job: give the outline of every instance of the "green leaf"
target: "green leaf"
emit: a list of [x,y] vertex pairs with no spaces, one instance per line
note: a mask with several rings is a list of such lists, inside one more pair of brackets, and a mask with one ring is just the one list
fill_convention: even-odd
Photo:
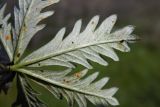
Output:
[[40,95],[34,90],[33,90],[26,77],[25,76],[20,74],[20,76],[18,73],[17,80],[17,92],[18,90],[17,94],[18,93],[16,102],[11,106],[14,107],[19,107],[17,106],[26,107],[45,107],[45,105],[41,102],[37,96]]
[[45,25],[37,25],[40,21],[50,16],[54,13],[53,11],[49,11],[47,12],[41,13],[42,9],[55,3],[59,1],[60,0],[19,0],[19,8],[15,7],[14,9],[15,23],[15,31],[14,31],[17,36],[18,36],[18,40],[15,55],[15,61],[13,62],[17,62],[23,54],[29,43],[32,38],[37,32],[45,27]]
[[[114,105],[118,105],[119,104],[118,101],[112,96],[116,93],[117,89],[118,88],[102,89],[108,81],[109,79],[106,77],[96,82],[95,81],[99,73],[98,72],[94,73],[87,77],[83,77],[87,74],[88,70],[84,70],[80,72],[78,72],[70,76],[67,75],[71,72],[71,69],[60,72],[46,71],[34,71],[22,69],[17,70],[20,72],[26,73],[28,75],[32,76],[37,79],[39,79],[37,82],[50,91],[56,98],[61,99],[64,97],[67,101],[71,107],[72,107],[75,101],[78,103],[79,107],[87,107],[87,101],[85,100],[88,100],[95,105],[101,105],[108,106],[108,104]],[[40,83],[40,79],[42,81],[44,81],[44,83]]]
[[65,30],[64,28],[59,31],[53,40],[52,40],[47,44],[42,47],[36,51],[35,51],[22,60],[21,60],[19,65],[21,65],[25,66],[29,65],[32,67],[44,66],[49,65],[56,65],[65,66],[70,68],[74,68],[74,66],[71,62],[77,63],[82,65],[86,67],[87,68],[91,69],[93,67],[88,63],[87,59],[98,63],[102,65],[108,65],[108,64],[100,55],[100,54],[111,58],[116,61],[120,60],[119,59],[113,49],[117,49],[123,51],[123,52],[127,52],[130,50],[127,44],[127,42],[136,40],[138,38],[134,35],[131,35],[132,31],[133,33],[134,27],[132,26],[127,26],[119,30],[112,33],[111,34],[111,30],[116,21],[117,17],[116,15],[113,15],[109,17],[96,29],[98,23],[99,17],[100,16],[95,16],[89,23],[86,28],[83,32],[80,32],[81,28],[81,20],[77,21],[74,27],[72,32],[65,38],[64,39]]

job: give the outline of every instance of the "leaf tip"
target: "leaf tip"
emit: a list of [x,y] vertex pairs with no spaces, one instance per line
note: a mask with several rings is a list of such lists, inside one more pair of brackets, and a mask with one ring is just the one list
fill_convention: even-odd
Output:
[[116,21],[118,16],[116,15],[118,14],[114,14],[110,16],[112,20]]

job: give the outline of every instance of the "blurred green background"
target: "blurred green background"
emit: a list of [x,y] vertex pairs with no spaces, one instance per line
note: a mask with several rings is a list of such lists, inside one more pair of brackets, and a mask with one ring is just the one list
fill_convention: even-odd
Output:
[[[139,35],[143,39],[135,44],[130,44],[131,48],[132,49],[130,53],[125,53],[117,52],[120,58],[120,62],[115,62],[108,58],[105,59],[109,61],[109,66],[105,67],[101,66],[97,64],[93,63],[95,68],[91,71],[100,71],[100,77],[107,76],[111,78],[106,88],[115,86],[120,88],[115,96],[119,100],[120,104],[118,107],[159,107],[160,103],[160,1],[158,0],[105,0],[61,0],[60,3],[49,7],[47,10],[54,10],[56,11],[55,15],[42,22],[43,23],[47,23],[48,25],[45,29],[38,33],[37,34],[28,47],[31,51],[39,47],[44,44],[52,38],[53,38],[57,31],[64,26],[66,26],[69,34],[76,20],[83,18],[83,29],[89,21],[93,16],[97,14],[101,16],[101,21],[107,17],[112,14],[118,14],[118,19],[117,23],[113,29],[117,29],[126,25],[132,25],[136,26],[135,34]],[[60,101],[56,99],[49,93],[44,89],[38,86],[34,85],[35,89],[37,89],[43,93],[40,97],[47,103],[49,107],[66,107],[68,106],[65,100]],[[0,94],[0,107],[10,107],[12,102],[14,102],[16,95],[16,84],[14,83],[11,88],[8,95]],[[7,0],[9,4],[8,6],[8,10],[12,9],[13,7],[14,0]],[[93,107],[93,104],[88,103],[89,107]],[[79,69],[84,69],[80,67]]]

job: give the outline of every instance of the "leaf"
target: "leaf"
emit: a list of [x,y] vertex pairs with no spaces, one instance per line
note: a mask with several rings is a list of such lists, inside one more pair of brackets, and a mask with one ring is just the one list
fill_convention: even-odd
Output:
[[45,25],[37,25],[40,21],[52,15],[55,12],[51,11],[41,13],[42,9],[43,9],[48,6],[58,2],[60,0],[19,0],[19,8],[15,7],[14,9],[15,23],[15,32],[14,32],[18,37],[17,45],[16,49],[15,58],[15,62],[17,62],[23,54],[29,43],[32,38],[37,32],[45,27]]
[[[80,72],[75,73],[71,76],[71,69],[60,72],[47,71],[43,66],[55,65],[64,66],[70,68],[75,68],[73,63],[80,64],[89,69],[93,67],[88,63],[91,61],[98,63],[105,66],[109,63],[101,57],[101,55],[109,57],[115,61],[118,61],[119,59],[117,55],[114,51],[114,49],[119,50],[123,52],[129,52],[130,50],[128,43],[136,40],[138,38],[132,34],[134,27],[132,26],[127,26],[121,29],[114,32],[111,32],[114,25],[117,19],[117,15],[113,15],[104,20],[100,26],[97,26],[99,21],[99,16],[93,17],[87,26],[84,31],[81,32],[82,21],[80,20],[77,21],[72,31],[68,36],[64,37],[65,33],[65,28],[62,28],[52,40],[44,46],[23,58],[24,53],[29,43],[35,34],[39,31],[45,27],[45,25],[39,25],[39,22],[46,18],[50,16],[55,12],[52,11],[42,12],[45,8],[53,4],[58,2],[60,0],[18,0],[18,6],[14,7],[14,22],[9,23],[10,19],[13,19],[13,17],[9,14],[5,16],[4,15],[6,5],[3,5],[0,11],[0,34],[1,44],[3,45],[1,49],[5,48],[0,53],[0,92],[3,91],[6,93],[10,84],[17,74],[17,99],[12,107],[22,106],[20,107],[41,107],[45,106],[38,97],[39,94],[34,90],[30,84],[28,79],[34,80],[37,83],[41,85],[50,91],[56,98],[60,99],[65,98],[70,106],[73,106],[75,101],[81,107],[87,107],[87,100],[88,100],[95,105],[99,105],[108,106],[109,104],[113,105],[117,105],[119,104],[116,98],[112,97],[118,89],[117,88],[103,89],[103,88],[109,79],[105,77],[98,81],[96,80],[99,73],[97,72],[90,75],[86,77],[88,70],[84,70]],[[37,67],[41,67],[43,70],[39,71]],[[31,67],[35,67],[36,71]],[[30,70],[26,69],[29,67]]]
[[7,66],[13,59],[13,54],[12,37],[10,33],[11,27],[10,23],[9,25],[8,22],[8,21],[10,17],[10,14],[9,14],[5,16],[4,15],[6,7],[6,3],[5,5],[0,5],[2,6],[0,10],[0,38],[0,65],[1,65],[0,68],[0,94],[2,91],[6,94],[7,94],[9,87],[10,89],[11,83],[13,80],[15,76],[15,72],[9,72],[6,68],[5,70],[5,66]]
[[109,104],[113,105],[117,105],[119,104],[118,101],[112,96],[116,93],[117,89],[118,88],[102,89],[108,81],[108,78],[106,77],[96,82],[95,81],[98,75],[98,72],[95,73],[85,78],[83,77],[87,74],[88,70],[84,70],[80,72],[78,72],[70,76],[66,75],[69,74],[71,71],[71,69],[63,71],[64,72],[43,71],[45,72],[39,71],[34,71],[22,69],[17,70],[19,71],[29,75],[35,77],[33,78],[40,79],[36,82],[40,83],[40,80],[46,82],[41,84],[41,85],[48,89],[56,98],[61,99],[64,97],[67,101],[71,107],[72,107],[75,101],[78,103],[79,107],[86,107],[87,105],[87,101],[85,100],[88,100],[95,105],[99,105],[101,104],[105,106],[106,106]]
[[18,75],[17,78],[17,87],[18,93],[16,102],[11,106],[14,107],[19,107],[17,106],[26,107],[45,107],[45,105],[41,102],[37,96],[40,95],[34,90],[33,90],[27,79],[24,75]]
[[120,60],[119,59],[113,49],[117,49],[122,51],[127,52],[130,50],[127,44],[128,41],[133,41],[137,39],[135,35],[130,35],[133,31],[134,27],[132,26],[128,26],[121,29],[112,33],[110,33],[112,28],[116,21],[117,17],[116,15],[112,15],[103,22],[102,23],[97,29],[95,29],[97,26],[99,18],[99,16],[95,16],[89,23],[86,28],[83,32],[80,32],[81,26],[81,20],[77,21],[74,27],[72,32],[65,38],[64,39],[65,30],[64,28],[60,30],[53,40],[52,40],[47,44],[36,51],[35,51],[22,60],[20,61],[19,65],[25,66],[29,65],[32,67],[44,66],[49,65],[56,65],[65,66],[70,68],[74,68],[74,65],[69,62],[72,62],[83,65],[87,68],[91,69],[93,67],[88,63],[87,59],[98,63],[102,65],[108,65],[108,64],[100,55],[100,54],[111,58],[116,61]]
[[9,57],[10,61],[13,61],[13,51],[14,53],[12,41],[11,28],[11,24],[8,24],[8,20],[9,20],[11,15],[9,14],[4,17],[4,14],[6,6],[5,4],[0,10],[0,25],[2,25],[2,28],[0,28],[0,39]]

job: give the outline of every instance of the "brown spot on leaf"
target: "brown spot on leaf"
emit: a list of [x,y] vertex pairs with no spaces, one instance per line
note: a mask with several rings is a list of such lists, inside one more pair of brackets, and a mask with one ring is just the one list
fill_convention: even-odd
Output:
[[71,82],[65,79],[63,79],[63,83],[68,83]]
[[74,74],[75,77],[80,78],[81,77],[81,73],[79,72]]

